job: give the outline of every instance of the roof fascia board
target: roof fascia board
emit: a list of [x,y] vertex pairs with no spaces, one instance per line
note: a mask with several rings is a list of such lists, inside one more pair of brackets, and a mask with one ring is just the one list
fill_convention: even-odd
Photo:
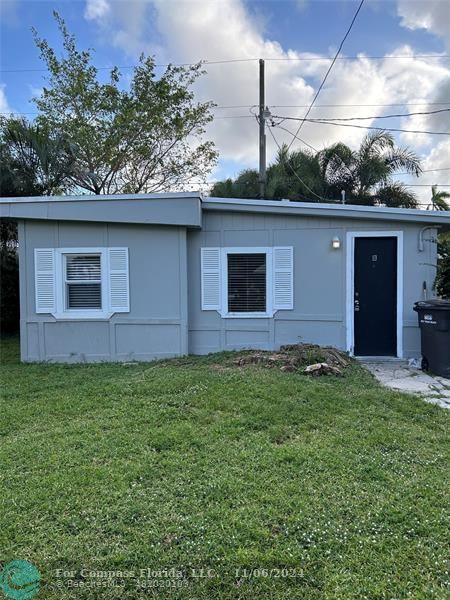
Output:
[[140,200],[178,199],[176,198],[196,198],[202,201],[202,195],[198,192],[177,192],[175,193],[136,194],[93,195],[95,194],[73,195],[51,196],[8,197],[4,197],[0,198],[0,204],[7,204],[12,202],[17,203],[43,203],[66,202],[105,201]]
[[[0,216],[5,218],[20,219],[71,221],[141,224],[181,226],[196,228],[201,228],[202,213],[199,195],[190,195],[179,194],[175,195],[161,195],[144,198],[135,195],[107,197],[89,196],[73,199],[68,198],[38,199],[25,199],[5,201],[3,198],[0,204]],[[145,198],[147,202],[141,202]]]
[[414,209],[403,209],[342,204],[309,203],[284,201],[266,201],[235,199],[207,198],[202,201],[203,208],[207,210],[220,211],[245,212],[268,214],[342,218],[399,221],[440,224],[450,228],[450,212],[440,211],[429,211]]

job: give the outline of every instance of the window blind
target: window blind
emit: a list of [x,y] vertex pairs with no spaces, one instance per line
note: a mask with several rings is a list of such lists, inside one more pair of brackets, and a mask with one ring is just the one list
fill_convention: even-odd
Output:
[[227,255],[228,261],[228,269],[227,273],[228,283],[228,312],[232,313],[235,312],[243,313],[248,312],[266,312],[266,254],[261,253],[255,254],[246,253],[240,254],[231,253]]
[[101,257],[98,253],[97,255],[88,255],[66,256],[66,301],[68,309],[102,309],[101,274]]

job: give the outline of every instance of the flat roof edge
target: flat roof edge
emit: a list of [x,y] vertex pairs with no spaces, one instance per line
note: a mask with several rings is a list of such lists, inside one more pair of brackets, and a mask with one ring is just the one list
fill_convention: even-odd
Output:
[[386,220],[411,221],[428,223],[433,222],[450,226],[450,211],[429,211],[418,209],[411,209],[371,206],[351,204],[297,202],[285,200],[276,201],[266,200],[257,200],[230,198],[219,198],[210,197],[202,199],[202,207],[207,210],[214,210],[262,213],[266,214],[315,216],[347,218],[375,219]]
[[76,221],[114,223],[124,223],[183,226],[196,228],[201,227],[202,213],[200,196],[196,194],[187,195],[181,194],[139,195],[92,196],[72,197],[39,198],[3,199],[0,203],[0,216],[4,218],[31,220],[64,221],[71,222]]
[[203,201],[203,198],[200,192],[178,192],[174,193],[137,194],[103,194],[97,195],[93,194],[77,195],[45,196],[13,197],[0,197],[0,204],[7,204],[12,202],[17,203],[28,203],[32,202],[41,203],[69,202],[92,201],[112,201],[135,200],[148,200],[190,198],[196,198]]

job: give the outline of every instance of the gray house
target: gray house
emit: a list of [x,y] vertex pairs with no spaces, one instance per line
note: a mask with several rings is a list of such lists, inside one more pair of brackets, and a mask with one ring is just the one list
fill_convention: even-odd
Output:
[[23,361],[130,361],[245,348],[274,349],[285,343],[309,342],[335,346],[356,355],[411,357],[420,355],[419,331],[413,302],[432,295],[436,269],[436,229],[450,229],[450,215],[437,212],[347,205],[205,198],[196,193],[150,195],[0,199],[0,216],[17,219],[19,227],[21,322],[21,356]]

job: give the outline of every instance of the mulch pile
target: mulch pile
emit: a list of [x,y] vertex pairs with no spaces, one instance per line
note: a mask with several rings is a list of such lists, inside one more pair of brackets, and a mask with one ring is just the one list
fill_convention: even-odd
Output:
[[282,346],[278,352],[257,351],[248,353],[240,357],[234,361],[235,365],[241,367],[249,365],[257,365],[269,368],[278,368],[282,371],[291,372],[302,372],[311,376],[330,375],[343,375],[343,371],[350,363],[348,356],[344,353],[332,347],[323,347],[313,344],[294,344]]

